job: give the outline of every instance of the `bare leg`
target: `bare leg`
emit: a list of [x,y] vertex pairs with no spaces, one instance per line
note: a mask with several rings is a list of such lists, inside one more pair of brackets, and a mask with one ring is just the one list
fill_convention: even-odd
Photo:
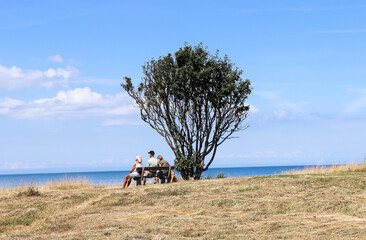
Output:
[[130,177],[127,182],[127,187],[129,187],[131,183],[132,179]]
[[[130,174],[129,174],[127,175],[126,175],[124,180],[123,187],[124,188],[125,188],[128,180],[130,176]],[[128,186],[127,185],[127,187],[128,187]]]
[[[124,180],[123,185],[122,187],[125,188],[128,181],[129,179],[131,182],[130,178],[131,180],[131,175],[129,174],[127,174],[125,178],[125,182]],[[127,186],[128,187],[130,184],[127,185]]]
[[146,177],[143,177],[143,185],[147,184],[146,183]]

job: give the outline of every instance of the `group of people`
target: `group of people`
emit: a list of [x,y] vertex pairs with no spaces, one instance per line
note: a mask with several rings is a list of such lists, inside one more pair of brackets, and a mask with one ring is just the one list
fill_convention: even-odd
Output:
[[[142,167],[143,167],[142,163],[143,159],[140,155],[136,155],[135,163],[132,168],[132,169],[129,174],[126,175],[124,180],[123,187],[124,188],[129,186],[133,178],[136,178],[141,177],[141,173],[137,171],[137,168]],[[165,179],[168,174],[168,170],[159,170],[158,172],[152,171],[144,171],[143,176],[143,183],[145,186],[146,182],[146,178],[154,178],[154,184],[158,184],[160,178],[161,183],[165,183]],[[168,167],[171,165],[160,155],[156,158],[154,157],[155,153],[152,149],[148,154],[150,159],[147,161],[148,167]]]

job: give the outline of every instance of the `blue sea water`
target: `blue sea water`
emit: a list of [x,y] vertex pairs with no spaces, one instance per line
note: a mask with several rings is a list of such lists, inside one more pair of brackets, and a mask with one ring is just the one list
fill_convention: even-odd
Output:
[[[122,184],[125,175],[129,173],[129,171],[102,171],[98,172],[81,172],[59,173],[50,173],[28,174],[14,174],[0,175],[0,187],[13,187],[21,185],[40,185],[50,181],[56,181],[65,178],[79,178],[77,177],[85,178],[93,184],[98,185],[109,185]],[[221,173],[228,177],[238,177],[259,176],[279,174],[285,171],[294,170],[301,170],[308,166],[272,166],[270,167],[246,167],[224,168],[211,168],[203,173],[203,178],[209,177],[214,177],[218,174]],[[175,173],[179,176],[179,173]]]

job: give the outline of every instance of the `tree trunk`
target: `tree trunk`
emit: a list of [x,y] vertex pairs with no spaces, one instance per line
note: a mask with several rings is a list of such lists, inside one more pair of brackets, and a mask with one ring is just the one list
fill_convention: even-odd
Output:
[[202,173],[203,172],[202,169],[196,169],[196,170],[193,176],[194,178],[194,180],[200,180]]
[[182,176],[183,180],[189,180],[189,174],[186,173],[182,171],[183,172],[179,172],[181,173],[181,178]]

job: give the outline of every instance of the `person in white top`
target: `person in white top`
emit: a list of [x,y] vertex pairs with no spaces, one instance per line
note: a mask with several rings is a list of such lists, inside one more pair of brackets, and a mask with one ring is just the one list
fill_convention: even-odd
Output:
[[[150,159],[148,161],[148,167],[159,167],[159,161],[158,159],[154,157],[155,153],[152,149],[151,151],[148,152]],[[147,184],[146,183],[146,178],[150,178],[155,177],[154,185],[156,183],[158,183],[158,177],[156,175],[156,171],[145,171],[144,174],[143,181],[143,185]]]
[[123,184],[123,188],[128,187],[129,187],[130,184],[132,180],[132,178],[137,177],[141,177],[140,173],[136,171],[136,168],[141,167],[143,167],[142,162],[142,157],[140,155],[136,155],[136,160],[135,164],[134,164],[132,169],[129,174],[125,176],[125,179]]

